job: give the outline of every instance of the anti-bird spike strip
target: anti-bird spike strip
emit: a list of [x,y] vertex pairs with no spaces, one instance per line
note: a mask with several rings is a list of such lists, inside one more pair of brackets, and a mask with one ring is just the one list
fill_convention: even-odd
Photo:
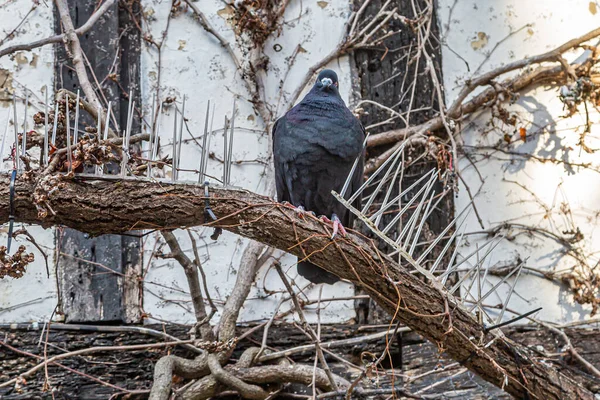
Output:
[[3,162],[3,158],[5,146],[7,139],[9,125],[10,115],[10,107],[7,111],[6,124],[4,132],[3,137],[2,143],[0,149],[0,171],[2,170]]
[[56,144],[56,138],[58,119],[58,111],[59,113],[58,106],[59,106],[58,101],[55,100],[55,105],[54,118],[53,125],[51,142],[54,147]]
[[210,105],[210,99],[207,103],[207,107],[205,117],[204,131],[202,143],[201,154],[200,161],[198,169],[199,173],[198,178],[198,183],[201,183],[204,176],[204,168],[203,170],[204,164],[205,150],[207,142],[208,128],[209,117]]
[[22,143],[21,148],[22,156],[25,156],[26,154],[27,131],[27,119],[28,99],[28,94],[30,94],[26,91],[25,101],[24,118],[23,126]]
[[70,124],[69,101],[69,99],[67,95],[65,95],[66,105],[66,139],[67,143],[68,167],[69,174],[72,170],[72,156],[71,145]]
[[19,146],[18,134],[17,109],[16,99],[16,95],[14,95],[13,98],[14,124],[14,135],[15,139],[14,146],[15,146],[14,153],[14,158],[15,168],[18,172],[20,169]]
[[184,94],[182,102],[182,107],[180,116],[179,131],[178,137],[177,156],[177,163],[176,167],[177,171],[177,177],[178,179],[179,168],[180,170],[181,158],[181,153],[182,141],[183,129],[185,122],[185,103],[186,99]]
[[226,184],[230,186],[231,170],[233,163],[233,142],[234,130],[234,126],[236,111],[236,100],[234,96],[232,116],[231,121],[229,144],[228,153],[227,174],[227,180]]
[[[475,268],[466,276],[462,276],[460,282],[450,290],[443,286],[447,278],[456,268],[454,261],[458,253],[458,249],[464,235],[463,225],[465,227],[471,204],[464,208],[435,239],[432,243],[420,244],[419,238],[427,220],[448,193],[446,189],[438,193],[436,189],[438,180],[444,181],[445,176],[440,177],[436,169],[430,170],[398,195],[392,196],[392,185],[400,185],[403,178],[404,158],[404,151],[407,142],[403,142],[393,153],[367,180],[349,200],[334,192],[336,199],[342,203],[376,235],[392,248],[391,256],[398,254],[401,259],[406,262],[431,281],[433,285],[451,295],[465,281]],[[444,239],[444,250],[436,256],[431,270],[424,269],[425,258],[433,252],[433,248]],[[352,201],[368,187],[374,188],[374,192],[369,194],[360,210],[352,206]],[[410,209],[413,213],[404,225],[402,231],[392,238],[389,232]],[[442,262],[447,263],[444,259],[453,243],[456,248],[443,274],[437,277],[433,275]],[[378,226],[382,221],[382,216],[390,211],[396,206],[401,210],[394,213],[393,217],[382,229]],[[483,246],[476,254],[486,253],[477,259],[480,267],[489,253],[496,246]],[[350,179],[356,167],[353,168],[340,193],[345,194],[349,186]],[[421,246],[424,252],[419,251],[419,256],[416,262],[413,256]],[[448,231],[454,228],[455,232],[447,237]],[[376,201],[379,195],[384,198],[382,202]],[[472,255],[468,255],[461,263],[469,259]],[[410,199],[405,197],[410,194]]]
[[174,123],[173,128],[172,151],[172,182],[177,182],[177,107],[174,108],[173,123]]
[[[44,114],[44,145],[43,158],[44,166],[48,165],[48,129],[48,110],[49,106],[48,103],[49,99],[48,94],[48,87],[46,84],[45,89],[45,100],[44,107],[45,105]],[[2,154],[0,151],[0,155]]]
[[73,144],[77,145],[78,141],[78,132],[79,118],[80,98],[80,92],[78,89],[77,94],[76,102],[75,117],[73,138]]

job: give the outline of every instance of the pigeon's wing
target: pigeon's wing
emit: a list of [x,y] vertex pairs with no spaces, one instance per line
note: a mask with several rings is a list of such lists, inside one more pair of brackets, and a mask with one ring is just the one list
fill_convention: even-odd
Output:
[[283,129],[285,129],[285,124],[281,122],[283,118],[279,118],[275,123],[272,129],[273,141],[273,150],[274,168],[276,185],[277,199],[279,202],[286,201],[290,201],[289,193],[287,193],[287,187],[285,183],[285,173],[284,164],[281,160],[280,153],[282,151],[281,146],[281,135],[284,134]]

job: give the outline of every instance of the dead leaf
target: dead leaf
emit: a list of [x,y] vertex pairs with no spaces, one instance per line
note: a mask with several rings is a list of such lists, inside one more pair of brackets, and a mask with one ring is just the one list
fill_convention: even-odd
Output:
[[589,11],[592,15],[596,15],[597,11],[597,6],[596,2],[591,1],[590,3],[589,1]]
[[525,128],[521,127],[520,129],[519,127],[519,132],[521,140],[526,141],[526,132],[527,132]]
[[328,6],[328,2],[324,1],[317,1],[317,5],[321,8],[323,9],[327,7]]
[[489,36],[484,32],[477,32],[477,39],[471,41],[471,47],[475,50],[479,50],[486,46],[487,45],[489,40]]
[[511,141],[511,135],[510,135],[507,133],[505,133],[503,138],[506,143],[510,143]]
[[217,11],[217,15],[225,19],[228,19],[234,15],[234,9],[230,6],[228,5],[223,8]]
[[183,50],[186,46],[187,42],[184,40],[180,40],[178,41],[179,45],[178,50]]

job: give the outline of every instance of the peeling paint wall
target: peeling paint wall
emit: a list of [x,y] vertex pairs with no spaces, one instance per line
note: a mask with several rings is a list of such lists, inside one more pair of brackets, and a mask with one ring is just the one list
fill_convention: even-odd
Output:
[[[33,129],[31,116],[38,111],[44,110],[45,95],[45,87],[49,87],[52,94],[54,67],[54,54],[52,46],[45,46],[29,52],[18,52],[13,55],[0,58],[0,135],[4,135],[4,130],[8,123],[8,136],[2,159],[8,158],[14,139],[14,121],[12,105],[13,94],[17,95],[17,123],[22,133],[26,90],[29,94],[28,121],[27,130]],[[56,281],[54,274],[54,229],[45,229],[35,226],[26,226],[29,232],[48,256],[50,278],[46,274],[46,266],[43,255],[33,246],[27,245],[28,252],[34,252],[35,262],[28,267],[26,275],[20,279],[0,278],[0,322],[24,322],[48,320],[57,302]],[[51,2],[41,2],[32,10],[36,2],[28,0],[2,2],[0,9],[0,48],[22,43],[28,43],[54,34],[54,23]],[[0,227],[0,244],[6,245],[8,224]],[[21,243],[28,244],[22,237],[12,243],[12,253]],[[1,171],[12,169],[12,162],[1,162]],[[12,40],[5,39],[12,31],[14,36]],[[16,230],[21,225],[15,225]]]
[[[151,100],[159,80],[162,97],[172,96],[179,104],[184,95],[187,100],[182,162],[180,180],[196,181],[200,148],[195,141],[202,135],[207,101],[216,105],[208,173],[219,178],[222,174],[223,118],[231,115],[233,99],[237,96],[236,134],[233,150],[232,184],[265,194],[268,190],[269,141],[263,120],[253,111],[248,93],[225,49],[188,13],[174,16],[163,47],[160,74],[156,49],[145,44],[142,53],[142,95],[145,114],[149,117]],[[515,0],[487,2],[441,0],[438,4],[439,20],[442,27],[444,84],[448,103],[452,102],[465,79],[508,62],[545,51],[598,25],[597,3],[578,0],[566,5],[561,1],[519,3]],[[596,263],[594,252],[600,245],[595,229],[598,214],[600,180],[597,173],[564,164],[524,162],[509,155],[477,162],[478,172],[464,159],[459,166],[468,185],[477,196],[475,202],[487,228],[511,218],[531,226],[561,232],[574,223],[584,235],[584,249]],[[284,113],[289,97],[310,67],[329,53],[341,41],[350,6],[347,0],[290,2],[282,31],[265,43],[269,62],[264,91],[266,102],[277,106],[277,115]],[[575,163],[594,162],[595,154],[579,153],[577,143],[585,117],[582,112],[569,119],[560,118],[564,113],[557,89],[540,86],[525,93],[508,110],[517,114],[529,137],[516,150]],[[30,231],[49,256],[51,277],[46,277],[44,257],[30,246],[36,257],[23,280],[0,280],[0,322],[47,320],[57,302],[54,272],[54,231],[31,226]],[[193,316],[183,269],[172,260],[151,259],[150,255],[161,248],[160,236],[153,234],[144,237],[144,310],[150,317],[148,321],[193,322]],[[9,137],[12,133],[13,119],[9,107],[13,92],[18,95],[19,127],[23,118],[25,87],[30,91],[29,115],[43,108],[44,85],[53,86],[53,47],[47,46],[0,59],[0,135],[9,120]],[[226,232],[216,241],[210,240],[211,229],[194,229],[212,297],[221,306],[232,290],[241,256],[249,241]],[[586,318],[590,308],[575,304],[569,288],[531,274],[522,274],[508,307],[524,312],[542,305],[541,318],[560,321]],[[14,39],[3,42],[0,47],[31,41],[54,34],[51,4],[40,3],[28,16],[34,1],[7,1],[0,9],[2,36],[16,28]],[[512,263],[518,258],[528,258],[526,266],[546,270],[560,270],[574,264],[555,242],[521,235],[511,242],[503,241],[489,259],[489,265]],[[270,317],[283,290],[278,275],[266,265],[261,271],[240,320],[253,321]],[[507,126],[489,127],[490,113],[481,113],[466,129],[462,138],[466,146],[495,145],[507,132]],[[165,29],[171,2],[163,0],[141,1],[153,37],[159,39]],[[202,10],[223,37],[236,43],[227,19],[229,11],[220,0],[202,1]],[[321,316],[322,322],[341,322],[355,317],[353,301],[326,301]],[[174,109],[167,107],[159,118],[161,129],[161,156],[170,155]],[[338,71],[343,97],[350,103],[352,82],[348,58],[343,57],[328,66]],[[322,298],[353,296],[352,286],[342,283],[323,287]],[[296,275],[295,258],[286,255],[281,262],[301,289],[308,283]],[[539,200],[550,206],[554,218],[545,217],[532,195],[511,181],[517,181],[535,193]],[[598,114],[591,109],[592,132],[585,140],[590,148],[600,148],[594,133]],[[496,304],[504,299],[509,285],[503,285],[485,303]],[[190,241],[185,231],[175,231],[185,251],[192,256]],[[459,211],[471,201],[462,186],[455,205]],[[461,250],[465,255],[482,242],[471,235]],[[573,212],[572,222],[559,217],[561,205],[567,205]],[[481,231],[472,213],[467,232]],[[289,62],[298,44],[302,46],[292,66]],[[317,290],[304,292],[307,299],[317,299]],[[0,243],[6,240],[6,225],[0,233]],[[487,288],[498,279],[488,277]],[[9,162],[3,162],[3,171],[11,167]],[[3,158],[10,152],[5,146]]]
[[[522,2],[513,0],[488,1],[440,0],[438,9],[443,41],[443,70],[447,104],[452,102],[466,79],[513,61],[545,52],[597,27],[600,20],[595,2],[579,0],[571,1]],[[584,236],[582,246],[592,266],[599,261],[595,253],[600,247],[600,237],[596,231],[600,201],[600,176],[596,172],[563,163],[542,163],[496,152],[490,159],[477,158],[476,169],[464,158],[459,165],[464,178],[473,193],[479,193],[475,198],[475,203],[487,229],[505,221],[524,224],[562,235],[574,225],[580,228]],[[495,120],[495,126],[490,125],[491,114],[483,111],[466,127],[462,139],[464,146],[492,146],[506,139],[516,142],[511,149],[516,152],[530,152],[542,158],[554,157],[560,161],[597,164],[597,154],[588,154],[577,145],[585,120],[583,107],[571,118],[562,118],[566,113],[559,98],[559,87],[538,86],[523,93],[515,104],[505,107],[517,116],[519,122],[515,128]],[[523,270],[508,307],[523,312],[542,306],[538,318],[562,322],[582,319],[589,316],[590,308],[575,303],[571,292],[565,285],[550,281],[531,271]],[[518,258],[526,260],[525,265],[545,271],[559,271],[573,266],[576,261],[563,253],[563,248],[550,238],[521,234],[511,241],[503,240],[490,257],[485,266],[514,264]],[[599,147],[597,136],[598,112],[590,107],[592,131],[586,138],[587,145],[594,149]],[[505,283],[483,303],[496,305],[505,299],[510,285]],[[482,235],[470,235],[461,251],[467,254],[483,244]],[[458,212],[467,206],[471,199],[462,184],[455,204]],[[467,232],[482,231],[472,212],[468,222]],[[484,285],[483,294],[499,279],[488,275],[488,283]],[[572,221],[560,213],[568,209],[572,211]],[[470,292],[477,298],[476,281]],[[568,61],[572,62],[579,52],[569,55]],[[539,205],[538,200],[549,207],[549,212]],[[520,137],[522,131],[527,136],[524,142]],[[522,187],[510,181],[517,181]]]

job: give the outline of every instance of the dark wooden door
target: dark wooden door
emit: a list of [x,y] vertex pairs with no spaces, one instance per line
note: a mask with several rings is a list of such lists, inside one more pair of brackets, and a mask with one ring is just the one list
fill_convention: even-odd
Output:
[[[141,267],[141,244],[139,236],[133,231],[131,236],[108,235],[92,238],[73,229],[58,229],[56,246],[59,250],[58,271],[61,308],[67,322],[136,322],[140,321],[141,291],[140,275]],[[88,74],[101,101],[111,101],[118,125],[123,128],[126,124],[129,89],[133,91],[136,104],[140,104],[140,32],[133,20],[139,13],[139,3],[117,1],[86,34],[79,37],[88,65]],[[56,62],[55,90],[63,88],[76,92],[80,87],[77,77],[62,43],[55,46]],[[76,28],[85,23],[95,10],[98,2],[94,0],[69,1],[71,17]],[[62,27],[57,13],[55,13],[55,25],[57,33],[62,33]],[[94,126],[92,120],[83,115],[79,124]],[[133,132],[139,131],[139,118],[134,118]],[[118,172],[118,166],[109,166],[109,172]],[[112,124],[116,133],[120,131]]]

